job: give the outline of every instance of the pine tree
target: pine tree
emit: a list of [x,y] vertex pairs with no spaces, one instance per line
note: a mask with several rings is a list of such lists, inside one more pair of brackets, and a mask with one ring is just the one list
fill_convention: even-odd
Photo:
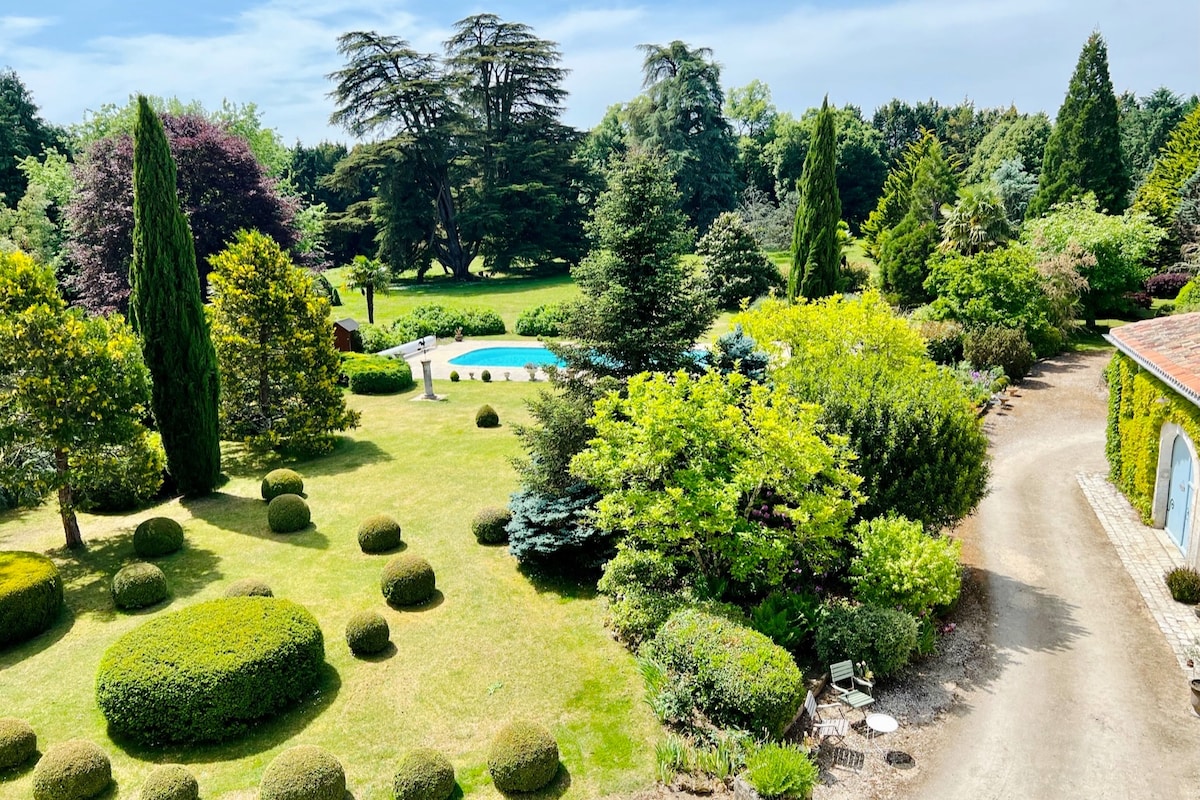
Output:
[[798,296],[813,299],[837,293],[841,247],[838,240],[838,223],[841,217],[841,203],[836,181],[837,153],[833,112],[826,97],[817,118],[815,133],[806,157],[800,185],[800,200],[796,215],[793,235],[792,262],[788,283],[788,298],[794,302]]
[[1058,113],[1055,125],[1046,146],[1038,190],[1030,202],[1027,214],[1030,218],[1045,215],[1054,205],[1093,191],[1101,207],[1111,213],[1120,213],[1126,206],[1129,178],[1121,153],[1118,107],[1109,72],[1106,46],[1098,31],[1090,36],[1081,53],[1065,99]]
[[175,167],[161,121],[143,96],[138,98],[138,119],[134,130],[134,208],[133,257],[130,271],[132,323],[142,339],[143,355],[152,378],[152,411],[162,438],[170,475],[177,489],[188,496],[208,493],[217,485],[220,468],[218,420],[218,378],[216,358],[202,304],[191,230],[178,202]]

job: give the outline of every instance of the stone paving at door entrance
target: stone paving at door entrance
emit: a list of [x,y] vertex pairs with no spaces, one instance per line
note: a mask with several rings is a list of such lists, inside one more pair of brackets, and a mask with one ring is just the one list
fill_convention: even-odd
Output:
[[1162,530],[1145,526],[1136,512],[1121,493],[1100,473],[1077,473],[1077,479],[1084,494],[1142,596],[1147,606],[1177,657],[1180,667],[1190,676],[1190,671],[1186,664],[1188,648],[1200,642],[1200,619],[1196,615],[1194,607],[1173,600],[1163,578],[1164,574],[1175,567],[1185,566],[1183,556]]

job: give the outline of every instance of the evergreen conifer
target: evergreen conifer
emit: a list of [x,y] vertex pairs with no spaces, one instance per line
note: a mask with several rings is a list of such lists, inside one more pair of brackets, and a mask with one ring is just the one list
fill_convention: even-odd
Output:
[[813,299],[837,293],[841,250],[838,236],[838,223],[841,217],[841,203],[836,181],[837,153],[833,112],[826,97],[817,118],[814,136],[806,157],[800,187],[800,197],[793,234],[792,263],[788,283],[788,298],[794,302],[798,296]]

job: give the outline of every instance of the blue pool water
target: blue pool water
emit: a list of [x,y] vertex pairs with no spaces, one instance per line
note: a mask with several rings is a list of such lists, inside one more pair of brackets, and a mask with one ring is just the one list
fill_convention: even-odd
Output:
[[457,366],[502,367],[520,368],[531,362],[540,366],[551,364],[562,367],[565,363],[544,347],[489,347],[473,350],[450,359],[448,363]]

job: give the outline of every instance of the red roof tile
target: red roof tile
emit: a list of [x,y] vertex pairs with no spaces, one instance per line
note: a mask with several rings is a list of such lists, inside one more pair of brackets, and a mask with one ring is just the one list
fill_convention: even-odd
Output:
[[1200,407],[1200,312],[1144,320],[1113,328],[1106,338],[1120,350]]

